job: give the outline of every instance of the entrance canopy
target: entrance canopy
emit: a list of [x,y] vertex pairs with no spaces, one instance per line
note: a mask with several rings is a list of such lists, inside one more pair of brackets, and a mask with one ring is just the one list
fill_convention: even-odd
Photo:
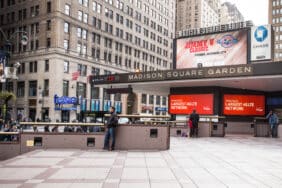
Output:
[[98,85],[103,86],[106,88],[119,88],[131,86],[133,91],[142,92],[147,92],[159,94],[169,94],[171,88],[178,87],[198,87],[215,86],[232,88],[270,92],[282,91],[282,62],[272,62],[270,63],[262,63],[231,66],[207,67],[188,69],[168,70],[162,71],[144,72],[120,74],[94,76],[90,76],[90,83],[95,86]]

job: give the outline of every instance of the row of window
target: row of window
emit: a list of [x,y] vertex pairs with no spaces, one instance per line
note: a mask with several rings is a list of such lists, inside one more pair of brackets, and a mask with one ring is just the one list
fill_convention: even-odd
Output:
[[[14,23],[16,20],[16,12],[12,11],[14,12],[10,12],[6,13],[6,22],[4,22],[5,18],[4,19],[5,15],[4,14],[0,15],[0,24],[5,24]],[[31,6],[29,10],[29,16],[30,18],[34,17],[39,16],[40,10],[40,9],[39,5],[34,5],[36,6]],[[19,21],[27,19],[27,14],[28,16],[27,9],[28,8],[26,8],[18,10],[18,14],[17,20]],[[46,11],[47,13],[51,13],[51,2],[47,2],[47,7]],[[1,7],[2,5],[2,4],[0,5]],[[1,4],[1,0],[0,2]]]
[[[164,28],[160,25],[159,24],[157,28],[156,26],[156,22],[152,21],[150,22],[148,17],[144,16],[143,23],[148,26],[149,26],[154,29],[161,33],[162,33],[166,36],[168,36],[168,30]],[[88,13],[86,13],[80,10],[78,10],[78,12],[77,16],[78,20],[84,22],[84,23],[88,23],[89,16]],[[114,13],[113,10],[111,10],[105,7],[104,13],[105,11],[105,16],[111,19],[115,18],[114,17]],[[124,24],[123,19],[124,19],[123,16],[117,13],[116,14],[116,22],[122,24]],[[71,7],[67,4],[65,4],[65,14],[70,16]],[[93,4],[94,11],[98,11],[98,13],[101,13],[101,5],[99,4],[95,4],[95,7]],[[141,22],[142,15],[137,10],[135,13],[135,18]],[[126,19],[126,26],[132,29],[132,21],[128,19]],[[96,21],[94,16],[93,19],[93,25],[96,26]],[[139,29],[141,32],[141,27],[139,24]],[[168,25],[168,20],[166,25],[167,27]],[[161,23],[160,19],[159,22]]]
[[155,100],[155,104],[158,105],[162,104],[162,105],[166,106],[167,104],[167,97],[162,97],[162,101],[161,98],[161,96],[158,96],[154,97],[154,95],[149,95],[149,97],[147,97],[147,94],[142,94],[141,103],[143,104],[147,104],[148,102],[148,98],[149,100],[149,104],[154,104],[154,100]]
[[[42,96],[49,96],[49,79],[45,79],[43,83],[43,88],[42,90],[39,86],[38,88],[38,83],[36,80],[28,81],[28,95],[29,97],[33,97],[37,96],[37,95],[39,91]],[[25,97],[26,92],[25,85],[26,87],[26,82],[24,81],[20,81],[16,83],[18,84],[17,85],[16,92],[17,97]],[[7,87],[6,89],[10,92],[14,92],[14,86],[13,82],[7,82]]]

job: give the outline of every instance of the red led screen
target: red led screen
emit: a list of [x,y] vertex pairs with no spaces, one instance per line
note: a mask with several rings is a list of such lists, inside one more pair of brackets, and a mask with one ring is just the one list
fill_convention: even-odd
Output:
[[224,95],[223,104],[223,111],[224,115],[247,115],[245,116],[252,115],[264,115],[265,113],[265,97],[261,95],[230,95],[226,94],[228,95]]
[[198,114],[212,115],[213,113],[213,94],[193,94],[191,95],[170,95],[169,100],[169,113],[172,114],[191,114],[193,110],[195,108]]

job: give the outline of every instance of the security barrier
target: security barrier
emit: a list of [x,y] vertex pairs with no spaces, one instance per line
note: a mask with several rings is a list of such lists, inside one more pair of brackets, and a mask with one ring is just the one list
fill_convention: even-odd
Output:
[[[99,123],[48,123],[40,122],[36,123],[32,122],[24,122],[20,125],[23,127],[33,127],[29,130],[23,129],[18,133],[5,133],[5,135],[9,135],[13,134],[17,135],[19,139],[15,142],[0,142],[0,160],[6,159],[24,153],[38,149],[64,149],[68,148],[75,149],[102,149],[104,142],[104,132],[89,132],[91,127],[99,127],[103,130],[105,130],[104,125]],[[169,126],[157,124],[152,125],[138,124],[122,124],[117,127],[116,134],[116,145],[115,149],[120,150],[165,150],[169,149],[170,141]],[[66,131],[66,126],[73,132]],[[47,125],[49,131],[51,132],[45,130]]]

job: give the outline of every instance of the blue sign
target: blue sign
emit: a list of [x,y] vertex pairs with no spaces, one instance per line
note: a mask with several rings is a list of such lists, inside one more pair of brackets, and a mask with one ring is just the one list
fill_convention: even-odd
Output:
[[155,107],[155,111],[161,111],[166,112],[167,110],[167,108],[165,107]]
[[87,104],[87,100],[85,99],[80,100],[82,101],[81,104],[81,111],[86,111]]
[[99,111],[100,109],[100,100],[98,99],[99,100],[95,99],[91,99],[91,109],[92,113],[94,111]]
[[115,105],[116,113],[121,113],[122,109],[122,103],[119,101],[115,101]]
[[254,34],[255,39],[259,42],[263,42],[268,36],[268,32],[267,28],[266,28],[263,26],[259,26],[256,30]]
[[110,100],[106,100],[105,99],[104,104],[103,110],[105,111],[109,111],[109,110],[111,106],[111,101]]
[[55,95],[54,98],[54,102],[56,105],[67,104],[77,104],[78,101],[76,97],[68,97],[64,96],[60,97],[57,95]]
[[55,111],[72,111],[72,110],[76,111],[77,109],[77,107],[55,107]]

